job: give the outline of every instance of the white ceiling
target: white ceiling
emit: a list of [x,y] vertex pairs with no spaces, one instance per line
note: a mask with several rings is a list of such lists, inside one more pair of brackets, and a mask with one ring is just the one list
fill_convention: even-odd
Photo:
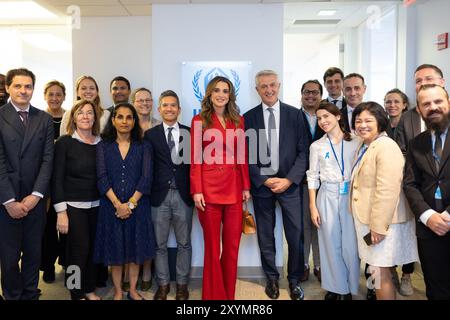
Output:
[[[380,0],[365,1],[359,0],[284,0],[35,0],[35,1],[56,14],[61,18],[53,21],[32,21],[28,20],[20,21],[1,21],[0,24],[56,24],[60,23],[70,15],[69,8],[79,8],[82,17],[106,17],[141,16],[150,16],[152,12],[152,4],[232,4],[262,4],[285,3],[284,28],[287,33],[306,32],[316,32],[320,33],[335,32],[342,28],[353,27],[358,25],[373,13],[369,7],[375,5],[382,11],[396,3],[400,3],[404,0],[394,0],[390,1]],[[294,20],[329,20],[334,19],[341,20],[337,24],[329,25],[293,25]],[[322,9],[333,9],[337,10],[336,16],[326,17],[318,17],[317,14]],[[0,0],[0,2],[7,1],[12,0]],[[425,0],[417,0],[417,2],[422,2]],[[27,1],[25,0],[14,0],[17,1]]]

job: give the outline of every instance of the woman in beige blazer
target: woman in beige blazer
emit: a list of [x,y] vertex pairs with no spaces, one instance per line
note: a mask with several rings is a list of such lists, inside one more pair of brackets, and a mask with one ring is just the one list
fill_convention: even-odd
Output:
[[400,265],[417,261],[418,259],[413,217],[402,192],[402,186],[404,159],[398,146],[385,132],[390,122],[385,111],[378,103],[368,102],[359,105],[353,112],[353,127],[358,135],[362,138],[363,142],[358,151],[353,167],[350,194],[350,209],[354,217],[357,236],[359,257],[370,265],[371,279],[376,290],[377,299],[395,299],[395,288],[392,281],[390,268],[396,265]]

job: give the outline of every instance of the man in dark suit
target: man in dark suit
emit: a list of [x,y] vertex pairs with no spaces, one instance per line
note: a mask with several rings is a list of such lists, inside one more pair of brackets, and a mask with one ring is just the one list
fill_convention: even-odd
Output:
[[189,161],[181,161],[184,155],[190,156],[189,147],[190,143],[189,134],[190,128],[178,123],[177,120],[181,110],[177,94],[171,90],[167,90],[160,95],[158,107],[163,123],[147,131],[144,138],[152,143],[154,172],[151,197],[152,211],[152,218],[154,226],[157,248],[155,262],[156,277],[158,284],[158,289],[154,296],[154,300],[166,300],[170,287],[170,281],[167,244],[171,224],[173,227],[177,243],[176,274],[177,289],[176,294],[176,300],[187,300],[189,296],[188,285],[191,262],[192,251],[191,242],[191,234],[193,207],[193,202],[190,194],[189,173]]
[[[303,218],[304,248],[304,272],[301,281],[307,281],[310,273],[309,261],[310,249],[312,248],[313,259],[314,267],[313,271],[315,276],[321,281],[320,260],[318,238],[317,229],[312,223],[310,214],[309,203],[309,194],[306,176],[302,182],[300,189],[300,194],[302,202]],[[306,130],[308,141],[307,147],[309,148],[312,143],[323,136],[324,133],[322,129],[318,126],[317,121],[316,111],[319,106],[323,92],[323,88],[318,80],[309,80],[302,85],[301,92],[301,109],[304,122],[307,126],[307,130]]]
[[443,87],[435,84],[426,84],[419,89],[417,100],[419,111],[427,126],[427,130],[419,135],[410,142],[407,154],[404,181],[404,191],[413,212],[416,217],[416,231],[419,255],[426,285],[426,294],[428,299],[450,300],[450,205],[450,139],[448,132],[450,121],[449,95]]
[[0,107],[6,104],[8,100],[9,96],[6,90],[6,79],[5,75],[1,74],[0,75]]
[[[0,109],[0,203],[0,246],[1,280],[4,297],[8,300],[25,300],[38,299],[38,286],[42,236],[44,228],[46,206],[44,196],[46,194],[51,176],[53,157],[53,123],[50,115],[30,105],[35,83],[35,75],[27,69],[15,69],[8,72],[6,78],[6,85],[11,101]],[[19,270],[19,260],[21,260],[21,267]]]
[[256,75],[256,89],[263,102],[244,114],[246,130],[254,133],[254,139],[250,139],[249,146],[249,168],[251,183],[251,190],[257,223],[258,244],[260,248],[262,267],[267,278],[266,293],[270,298],[275,299],[279,298],[279,288],[278,284],[279,274],[275,261],[276,252],[274,235],[275,219],[275,204],[277,200],[281,204],[285,235],[288,245],[288,277],[291,300],[300,300],[304,298],[304,292],[300,285],[300,281],[303,271],[302,216],[299,186],[304,178],[308,160],[308,151],[305,124],[300,110],[279,101],[278,96],[280,85],[277,74],[271,70],[263,70]]
[[343,95],[343,84],[344,74],[342,70],[336,67],[330,67],[325,71],[323,78],[325,87],[328,93],[328,97],[325,100],[334,104],[340,109],[344,108],[347,104],[345,99]]
[[[426,129],[425,125],[420,115],[417,106],[403,114],[396,129],[394,139],[398,144],[404,155],[406,155],[408,144],[411,140]],[[423,84],[435,84],[444,87],[445,83],[441,69],[434,65],[428,64],[422,64],[415,70],[416,95]]]
[[[426,130],[426,125],[419,113],[418,106],[416,106],[403,114],[395,131],[394,139],[399,146],[404,156],[406,156],[408,145],[411,140]],[[414,76],[416,93],[416,95],[423,84],[435,84],[444,87],[445,83],[441,69],[434,65],[428,64],[423,64],[416,68]],[[402,270],[403,274],[401,279],[399,291],[404,295],[413,295],[413,288],[411,279],[411,275],[414,271],[414,263],[410,263],[402,266]]]
[[344,77],[344,94],[347,105],[341,109],[342,116],[344,120],[345,128],[348,132],[351,132],[351,124],[353,111],[359,104],[363,102],[365,91],[366,93],[366,87],[364,78],[362,75],[355,73],[351,73]]
[[126,78],[122,76],[117,76],[111,80],[110,85],[110,89],[111,97],[113,101],[113,105],[107,109],[112,113],[110,114],[112,114],[116,105],[120,103],[128,103],[131,92],[131,88],[130,81]]

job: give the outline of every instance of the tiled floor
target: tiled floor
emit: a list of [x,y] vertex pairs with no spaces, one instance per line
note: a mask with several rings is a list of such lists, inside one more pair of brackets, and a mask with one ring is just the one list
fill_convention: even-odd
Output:
[[[236,300],[270,300],[264,293],[265,279],[238,279],[236,290]],[[57,269],[56,282],[52,284],[45,284],[41,278],[39,287],[42,291],[41,300],[66,300],[70,299],[69,292],[63,287],[63,273],[61,269]],[[416,270],[412,277],[414,289],[414,295],[407,297],[396,294],[399,300],[425,300],[425,288],[421,271],[420,266],[416,263]],[[314,275],[311,275],[308,281],[302,283],[305,293],[305,300],[322,300],[325,292],[320,286],[320,284]],[[190,300],[201,300],[201,279],[192,279],[189,286],[190,292]],[[289,293],[287,280],[280,280],[280,299],[285,300],[289,300]],[[113,288],[110,286],[106,288],[99,289],[97,293],[105,299],[111,299],[113,294]],[[365,280],[362,275],[360,283],[360,293],[352,298],[356,300],[364,299],[366,291],[365,286]],[[152,289],[147,292],[141,292],[144,298],[152,299],[157,287],[154,283]],[[175,284],[171,282],[171,291],[168,298],[173,301],[175,294]],[[401,277],[401,271],[399,267],[399,274]]]

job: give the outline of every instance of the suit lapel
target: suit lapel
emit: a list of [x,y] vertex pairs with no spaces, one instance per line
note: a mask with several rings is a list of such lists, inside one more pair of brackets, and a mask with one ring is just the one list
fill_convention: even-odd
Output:
[[433,173],[436,177],[438,174],[436,167],[436,162],[433,156],[432,144],[431,139],[431,133],[428,129],[423,137],[423,139],[422,143],[417,144],[421,146],[422,146],[423,149],[421,150],[423,154],[425,154]]
[[21,137],[23,140],[23,138],[25,134],[25,128],[19,115],[14,107],[10,104],[9,104],[4,107],[7,111],[5,115],[5,121],[9,123],[10,124],[12,128],[14,128]]
[[159,139],[160,139],[163,146],[164,152],[164,153],[170,157],[170,152],[166,137],[165,135],[164,128],[163,124],[160,124],[158,130]]
[[[311,144],[314,138],[311,133],[309,123],[306,115],[305,113],[301,108],[300,112],[301,111],[304,121],[304,122],[307,127],[306,133],[307,133],[309,141],[309,144]],[[317,129],[316,127],[316,131],[317,133]]]
[[415,137],[421,133],[421,120],[420,115],[416,110],[415,112],[414,110],[413,115],[411,118],[411,122],[413,130],[414,137]]
[[448,138],[448,133],[447,136],[445,140],[443,151],[442,158],[440,162],[439,170],[439,174],[441,171],[443,167],[444,169],[445,164],[447,161],[450,155],[450,142]]
[[279,135],[280,135],[278,144],[279,154],[280,160],[281,158],[281,150],[283,150],[283,149],[279,147],[280,143],[287,140],[285,136],[286,134],[285,126],[286,128],[287,118],[287,112],[286,112],[284,104],[280,102],[280,122]]
[[39,124],[40,117],[37,110],[34,107],[30,106],[28,117],[28,124],[25,130],[25,134],[24,139],[22,144],[21,153],[25,150],[27,146],[30,142]]
[[359,163],[357,163],[355,162],[359,159],[361,148],[362,148],[364,144],[362,141],[355,156],[355,158],[352,166],[353,168],[356,164],[356,168],[353,171],[351,177],[352,182],[353,180],[356,176],[358,176],[360,170],[364,162],[366,161],[367,157],[367,153],[369,152],[370,146],[369,147],[366,151],[362,158],[360,159]]

